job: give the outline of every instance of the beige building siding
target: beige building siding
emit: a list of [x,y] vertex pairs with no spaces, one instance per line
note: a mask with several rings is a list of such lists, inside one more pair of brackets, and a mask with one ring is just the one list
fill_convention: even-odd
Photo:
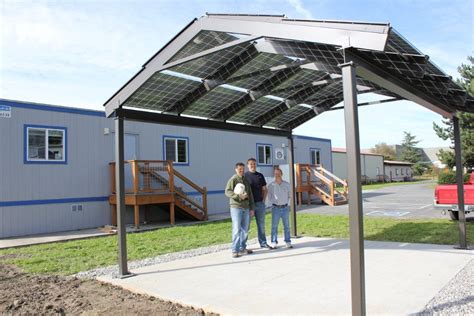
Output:
[[408,180],[412,180],[412,173],[411,166],[409,165],[401,165],[385,164],[385,173],[387,181],[393,181],[395,182]]
[[[384,160],[383,156],[368,154],[361,154],[361,174],[366,176],[370,181],[377,181],[384,173]],[[333,151],[332,155],[333,157],[333,173],[337,176],[343,179],[347,179],[347,155],[345,152]]]

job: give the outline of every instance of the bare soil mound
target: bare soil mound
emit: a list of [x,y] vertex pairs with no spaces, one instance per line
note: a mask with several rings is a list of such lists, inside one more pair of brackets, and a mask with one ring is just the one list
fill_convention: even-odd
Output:
[[118,314],[123,315],[136,314],[147,315],[151,314],[182,315],[205,315],[204,310],[198,310],[169,302],[145,295],[136,294],[118,287],[92,280],[84,281],[76,278],[52,275],[38,275],[25,273],[14,267],[0,264],[0,314],[84,314],[88,315],[95,314],[105,315]]

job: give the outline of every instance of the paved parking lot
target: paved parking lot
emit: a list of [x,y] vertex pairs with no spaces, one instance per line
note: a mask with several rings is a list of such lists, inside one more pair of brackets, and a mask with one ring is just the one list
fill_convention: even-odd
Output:
[[[369,216],[373,216],[399,218],[438,218],[449,219],[449,214],[443,215],[439,209],[435,209],[433,205],[434,194],[433,181],[425,181],[415,184],[407,184],[388,187],[371,191],[363,191],[363,205],[364,215]],[[300,209],[302,213],[311,213],[327,215],[344,214],[348,214],[348,205],[342,205],[333,207],[323,204],[316,204],[309,206],[303,205]],[[467,216],[472,221],[472,213]]]

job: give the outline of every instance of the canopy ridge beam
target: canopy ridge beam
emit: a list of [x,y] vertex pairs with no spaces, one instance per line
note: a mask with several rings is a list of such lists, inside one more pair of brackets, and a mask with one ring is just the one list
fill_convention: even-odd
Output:
[[310,85],[305,88],[301,89],[294,93],[283,101],[277,106],[271,110],[266,113],[262,114],[258,116],[253,120],[252,120],[251,124],[255,125],[262,126],[290,108],[295,106],[303,102],[310,97],[315,93],[324,87],[321,85]]
[[296,127],[307,121],[324,112],[331,108],[335,105],[341,102],[344,98],[340,95],[328,99],[323,102],[319,103],[311,109],[297,117],[288,122],[280,128],[291,130]]
[[275,89],[271,92],[275,94],[279,93],[303,89],[316,86],[324,86],[333,82],[336,82],[341,81],[341,77],[335,77],[331,74],[327,73],[325,73],[317,80],[309,82],[310,83],[299,84],[279,89]]
[[197,88],[186,95],[179,101],[165,109],[164,112],[175,113],[181,114],[183,112],[190,106],[209,92],[221,84],[229,77],[237,71],[243,66],[253,60],[258,54],[258,52],[252,44],[240,54],[236,56],[220,67],[206,78],[203,79],[201,84]]
[[311,97],[317,92],[323,90],[333,82],[329,82],[322,86],[321,85],[315,86],[311,85],[299,90],[284,101],[280,105],[276,107],[271,111],[264,114],[254,119],[253,124],[256,125],[263,126],[289,109],[293,107],[303,103]]
[[229,119],[242,109],[247,106],[256,101],[260,98],[266,95],[275,87],[294,76],[298,72],[300,71],[300,68],[285,68],[276,73],[272,76],[266,79],[257,86],[251,90],[241,98],[212,116],[212,119],[222,120],[224,121]]

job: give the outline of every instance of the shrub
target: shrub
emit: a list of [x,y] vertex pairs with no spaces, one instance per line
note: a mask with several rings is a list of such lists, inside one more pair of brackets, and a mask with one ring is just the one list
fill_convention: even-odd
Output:
[[[455,184],[456,182],[456,175],[455,171],[449,170],[448,171],[440,172],[438,176],[438,184]],[[471,174],[467,173],[463,175],[464,181],[465,184],[469,179]]]

